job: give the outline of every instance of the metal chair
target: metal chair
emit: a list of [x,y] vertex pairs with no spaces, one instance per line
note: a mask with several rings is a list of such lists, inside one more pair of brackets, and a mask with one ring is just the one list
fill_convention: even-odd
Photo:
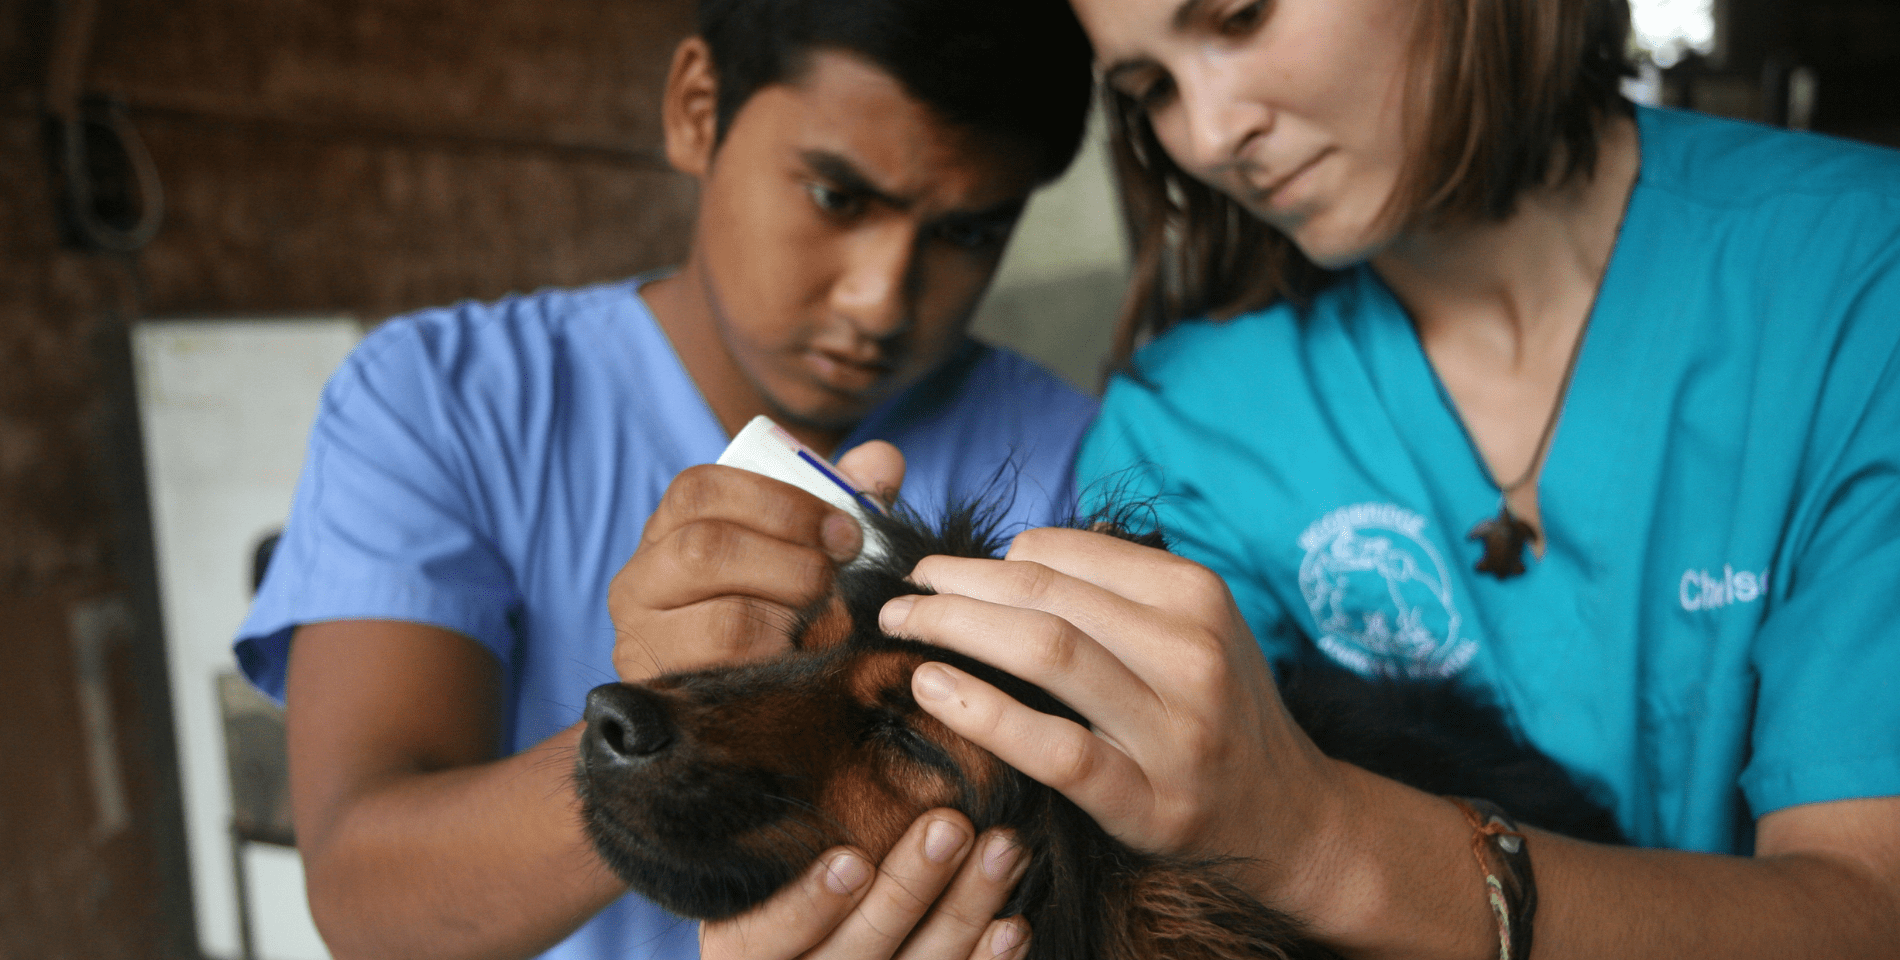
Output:
[[223,721],[232,813],[229,827],[241,949],[244,960],[256,960],[245,853],[248,844],[258,843],[295,848],[295,838],[291,820],[288,790],[285,730],[282,710],[237,674],[226,672],[215,677]]
[[[291,817],[288,788],[286,733],[283,710],[235,672],[223,672],[216,676],[217,697],[222,714],[232,813],[229,828],[242,960],[256,960],[245,852],[248,844],[259,843],[294,849],[296,843]],[[271,533],[258,543],[252,557],[252,590],[260,585],[279,536]]]

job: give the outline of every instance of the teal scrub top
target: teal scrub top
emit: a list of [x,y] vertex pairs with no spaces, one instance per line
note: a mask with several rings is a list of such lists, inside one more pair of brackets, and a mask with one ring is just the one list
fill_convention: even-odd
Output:
[[1156,340],[1111,387],[1078,462],[1085,496],[1148,494],[1179,551],[1223,574],[1267,655],[1287,658],[1312,647],[1360,672],[1461,678],[1497,698],[1530,740],[1591,783],[1637,843],[1701,851],[1750,852],[1755,818],[1794,804],[1900,793],[1900,214],[1900,153],[1688,114],[1640,109],[1641,166],[1539,484],[1547,553],[1505,582],[1473,570],[1482,550],[1465,533],[1498,510],[1499,498],[1399,303],[1367,267],[1350,270],[1303,311],[1283,304],[1227,322],[1190,321]]

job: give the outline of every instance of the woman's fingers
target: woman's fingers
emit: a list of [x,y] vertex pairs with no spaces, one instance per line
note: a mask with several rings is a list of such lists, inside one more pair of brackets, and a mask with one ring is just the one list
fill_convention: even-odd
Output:
[[[880,627],[886,632],[961,652],[1051,692],[1098,726],[1124,716],[1143,717],[1155,704],[1151,689],[1121,660],[1075,624],[1053,614],[1010,604],[1021,601],[1012,588],[983,589],[1015,572],[1008,564],[996,561],[970,561],[988,565],[979,572],[998,574],[998,578],[957,577],[953,589],[973,591],[977,596],[954,593],[894,599],[881,610]],[[1127,604],[1094,588],[1076,583],[1104,605]],[[1100,620],[1095,616],[1084,616],[1084,622]],[[928,562],[953,559],[936,556]]]
[[1006,559],[1042,564],[1060,573],[1141,605],[1184,609],[1220,609],[1231,603],[1229,592],[1217,575],[1190,560],[1102,533],[1062,528],[1041,528],[1025,531],[1013,540]]
[[962,736],[982,746],[1024,774],[1064,794],[1113,833],[1113,825],[1142,819],[1153,795],[1141,766],[1109,739],[1074,722],[1029,708],[1004,692],[962,670],[939,662],[921,665],[913,674],[912,689],[919,706]]
[[[1233,667],[1243,667],[1248,683],[1272,681],[1224,582],[1209,569],[1170,554],[1092,532],[1047,528],[1019,534],[1006,561],[935,556],[919,563],[913,577],[938,592],[939,597],[894,600],[881,622],[887,631],[910,630],[910,635],[965,653],[1040,685],[1089,717],[1098,727],[1113,731],[1119,718],[1149,719],[1148,708],[1190,708],[1233,678]],[[1047,622],[958,602],[952,595],[1006,609],[1039,612],[1053,619]]]
[[[915,576],[939,593],[891,601],[880,621],[885,630],[957,651],[1031,682],[1088,717],[1091,730],[1041,715],[972,677],[941,667],[920,667],[912,681],[920,705],[964,736],[1069,797],[1114,835],[1142,849],[1251,856],[1276,847],[1271,833],[1291,828],[1248,815],[1265,791],[1276,791],[1291,819],[1325,809],[1333,783],[1325,780],[1326,767],[1280,706],[1270,671],[1223,583],[1211,571],[1166,553],[1083,531],[1036,530],[1019,535],[1007,561],[929,557],[918,565]],[[933,697],[931,687],[949,684],[955,693]]]

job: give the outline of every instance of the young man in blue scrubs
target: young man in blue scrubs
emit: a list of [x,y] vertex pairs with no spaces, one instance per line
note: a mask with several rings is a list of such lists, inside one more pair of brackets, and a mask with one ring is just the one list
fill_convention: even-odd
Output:
[[[250,678],[289,705],[293,802],[314,917],[335,954],[423,956],[692,957],[695,928],[630,895],[599,863],[581,831],[569,778],[585,694],[594,685],[770,647],[775,614],[826,587],[832,563],[856,553],[857,528],[812,498],[764,489],[766,481],[701,466],[661,501],[676,475],[715,459],[735,431],[764,413],[828,456],[876,438],[907,455],[906,499],[924,506],[1010,480],[1013,524],[1046,524],[1072,503],[1071,459],[1095,404],[1021,357],[968,340],[965,327],[1031,191],[1065,169],[1080,142],[1090,87],[1088,46],[1064,3],[1005,0],[705,0],[698,35],[677,49],[663,105],[668,160],[701,183],[700,210],[688,259],[671,274],[423,312],[386,322],[359,347],[327,387],[289,524],[236,650]],[[759,626],[718,650],[683,651],[656,637],[683,620]],[[932,863],[963,860],[977,845],[964,820],[918,826],[918,852]],[[760,566],[801,571],[768,596],[719,598]],[[861,892],[870,867],[858,860],[826,878]],[[750,512],[741,523],[720,524],[708,496]]]

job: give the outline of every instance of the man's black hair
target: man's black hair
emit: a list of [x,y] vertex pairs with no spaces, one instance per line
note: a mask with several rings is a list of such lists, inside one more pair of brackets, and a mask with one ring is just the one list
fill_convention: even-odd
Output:
[[1091,53],[1087,40],[1065,0],[699,0],[699,29],[718,75],[717,131],[721,140],[738,110],[763,86],[799,80],[813,51],[834,50],[859,55],[895,78],[912,97],[933,109],[946,122],[1001,136],[1037,152],[1040,177],[1052,180],[1067,168],[1080,146],[1092,86]]

